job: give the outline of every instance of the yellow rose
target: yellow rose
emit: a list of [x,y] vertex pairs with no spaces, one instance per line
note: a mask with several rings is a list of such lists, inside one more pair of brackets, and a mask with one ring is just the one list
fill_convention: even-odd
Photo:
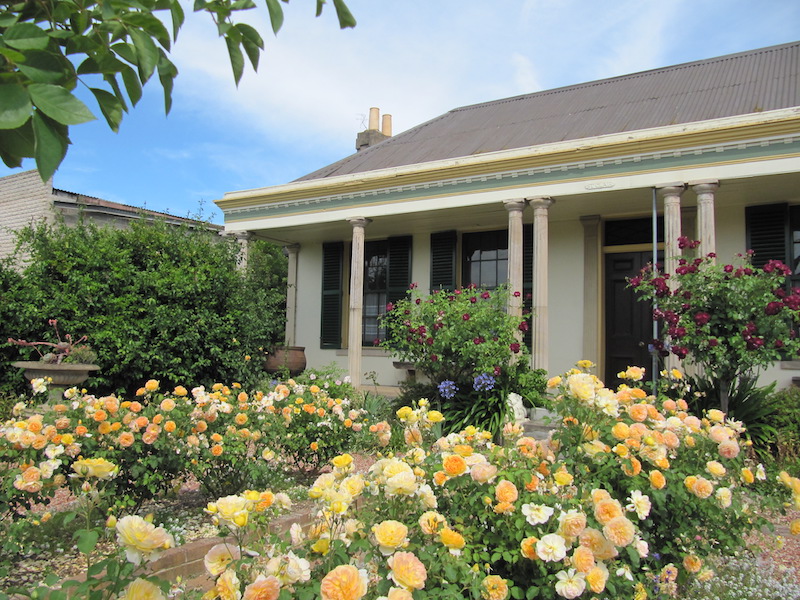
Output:
[[151,393],[156,391],[159,387],[159,381],[153,379],[149,379],[145,384],[144,388],[146,391]]
[[72,464],[72,468],[75,472],[76,476],[81,477],[95,477],[99,479],[106,479],[113,478],[118,473],[119,467],[113,463],[103,458],[95,458],[91,459],[81,459],[76,461]]
[[174,537],[161,527],[156,527],[141,517],[134,515],[127,515],[116,522],[117,540],[125,550],[127,559],[137,567],[144,559],[150,561],[156,560],[163,551],[175,546]]
[[413,413],[413,409],[408,406],[404,406],[398,409],[396,413],[397,417],[401,420],[405,420]]
[[158,586],[142,578],[137,578],[128,585],[121,596],[119,596],[120,600],[166,600],[166,597]]
[[481,597],[485,600],[504,600],[508,595],[509,590],[506,580],[499,576],[495,575],[488,575],[481,584]]
[[387,520],[373,526],[372,530],[377,544],[382,554],[389,555],[399,548],[408,545],[408,529],[403,523],[393,520]]
[[438,423],[444,420],[444,417],[442,413],[436,410],[432,410],[427,413],[427,420],[431,423]]
[[333,466],[340,469],[347,467],[351,465],[353,461],[353,457],[349,454],[345,453],[346,454],[339,455],[333,458],[332,461]]

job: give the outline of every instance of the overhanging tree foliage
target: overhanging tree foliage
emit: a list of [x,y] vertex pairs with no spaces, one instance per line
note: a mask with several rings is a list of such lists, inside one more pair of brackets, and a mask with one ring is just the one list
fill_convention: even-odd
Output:
[[[116,133],[125,113],[141,99],[143,86],[157,73],[164,92],[165,110],[170,111],[173,82],[179,72],[168,56],[184,22],[185,12],[180,0],[24,0],[3,2],[0,18],[0,157],[8,167],[19,167],[24,157],[33,157],[43,180],[47,180],[63,161],[69,144],[69,127],[95,120],[95,115],[73,92],[79,82],[89,88],[109,127]],[[256,8],[254,0],[194,0],[193,11],[209,13],[226,43],[234,78],[238,86],[245,67],[245,55],[255,71],[265,44],[258,31],[248,24],[234,22],[236,12]],[[277,34],[284,20],[281,4],[290,0],[265,0],[272,30]],[[355,20],[343,0],[332,0],[341,28],[355,26]],[[316,0],[316,15],[321,14],[325,0]],[[162,21],[161,16],[172,21],[169,28]]]

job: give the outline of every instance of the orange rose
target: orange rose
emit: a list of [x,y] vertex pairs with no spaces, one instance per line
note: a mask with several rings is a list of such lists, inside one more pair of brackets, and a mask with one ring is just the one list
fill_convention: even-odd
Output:
[[664,476],[661,472],[657,470],[652,470],[649,474],[648,478],[652,487],[656,489],[663,489],[666,485],[666,480]]
[[84,426],[82,425],[78,425],[75,429],[75,435],[79,437],[86,435],[88,433],[88,429]]
[[219,456],[223,453],[223,449],[222,445],[218,444],[213,445],[210,450],[213,456]]
[[501,480],[497,485],[495,492],[495,496],[498,502],[506,502],[511,503],[516,501],[519,495],[516,486],[511,481],[505,480]]
[[443,467],[444,471],[447,475],[452,477],[460,475],[467,471],[467,464],[463,457],[458,454],[452,454],[444,457],[443,462]]
[[130,447],[134,443],[135,439],[132,433],[127,431],[120,434],[117,441],[121,447]]
[[108,414],[103,410],[97,410],[93,415],[93,419],[97,422],[102,422],[107,420],[108,416]]
[[164,430],[169,433],[175,432],[176,428],[176,423],[171,420],[166,422],[164,426]]

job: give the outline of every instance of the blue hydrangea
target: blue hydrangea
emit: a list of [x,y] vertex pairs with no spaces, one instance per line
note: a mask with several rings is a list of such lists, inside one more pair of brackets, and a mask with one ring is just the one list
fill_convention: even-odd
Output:
[[475,391],[486,391],[490,390],[494,388],[496,382],[495,378],[491,375],[487,373],[484,373],[479,375],[474,378],[473,387]]
[[441,396],[446,399],[451,399],[455,396],[458,391],[458,387],[456,385],[454,381],[448,380],[444,380],[438,385],[438,389]]

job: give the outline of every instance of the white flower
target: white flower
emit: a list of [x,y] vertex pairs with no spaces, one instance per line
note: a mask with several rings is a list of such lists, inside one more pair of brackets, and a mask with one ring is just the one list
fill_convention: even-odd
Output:
[[540,505],[529,503],[522,505],[521,510],[522,514],[526,517],[527,522],[532,525],[544,524],[548,521],[555,511],[552,507],[545,505]]
[[719,504],[723,508],[727,508],[731,506],[732,502],[732,493],[730,489],[726,487],[719,487],[715,493],[715,497]]
[[54,459],[58,456],[64,453],[64,446],[60,445],[50,444],[44,449],[45,456],[49,459]]
[[634,547],[641,558],[646,558],[649,554],[649,546],[647,542],[637,537],[634,543]]
[[555,585],[556,592],[563,597],[571,600],[581,595],[585,590],[586,586],[584,574],[577,573],[575,569],[570,569],[567,571],[561,571],[556,574],[558,581]]
[[646,519],[650,512],[651,508],[651,503],[649,497],[638,490],[634,490],[629,498],[629,504],[625,507],[629,511],[635,511],[639,519],[642,520]]
[[628,565],[624,565],[616,570],[616,575],[619,577],[624,577],[630,581],[634,580],[630,567]]
[[758,464],[755,476],[757,480],[765,481],[767,479],[765,470],[763,464]]
[[563,560],[566,557],[567,551],[565,540],[563,537],[557,534],[547,534],[540,539],[536,544],[536,553],[541,559],[547,562],[555,562]]
[[47,380],[44,378],[36,378],[31,380],[32,389],[34,394],[46,393],[47,389]]

